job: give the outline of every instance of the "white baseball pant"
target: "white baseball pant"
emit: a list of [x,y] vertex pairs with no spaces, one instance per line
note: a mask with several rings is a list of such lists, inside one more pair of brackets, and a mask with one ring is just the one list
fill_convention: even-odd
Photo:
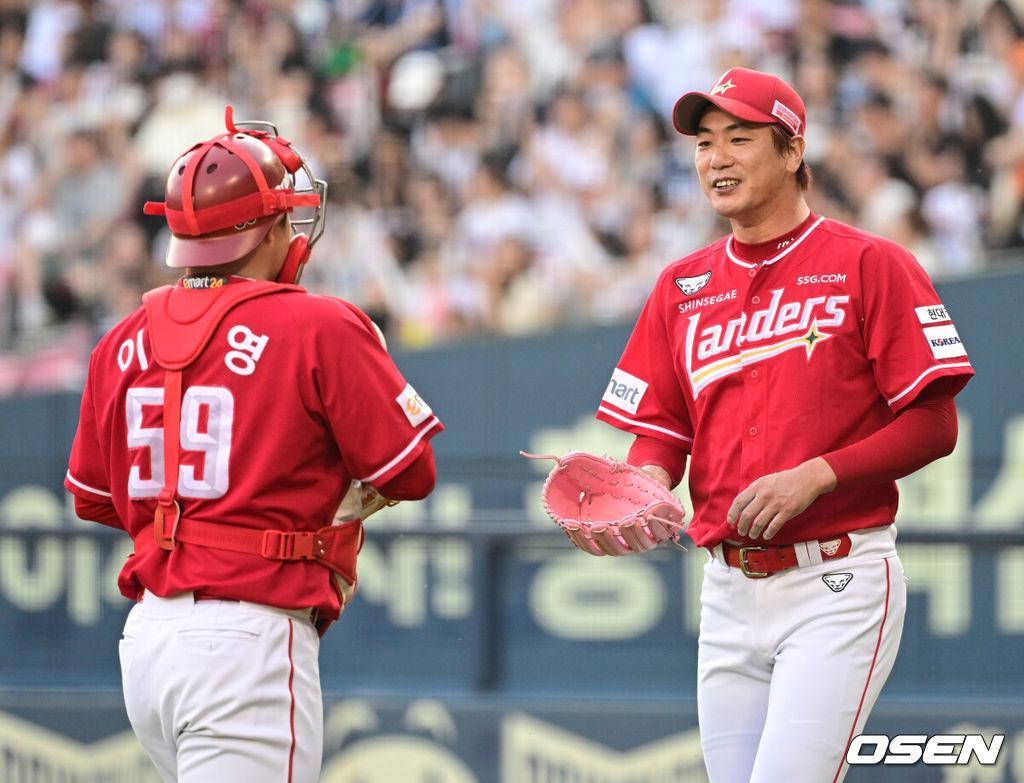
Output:
[[191,592],[163,599],[148,592],[129,613],[120,646],[123,688],[128,717],[137,736],[165,782],[194,783],[241,781],[248,783],[311,783],[317,780],[322,762],[323,710],[318,664],[319,640],[308,611],[291,611],[239,601],[196,600]]
[[787,780],[838,783],[846,776],[845,753],[851,738],[861,732],[897,656],[906,608],[906,582],[895,548],[896,530],[891,526],[851,533],[852,547],[848,557],[794,567],[762,579],[751,579],[722,563],[720,552],[705,565],[698,656],[698,709],[701,741],[710,783],[776,783]]

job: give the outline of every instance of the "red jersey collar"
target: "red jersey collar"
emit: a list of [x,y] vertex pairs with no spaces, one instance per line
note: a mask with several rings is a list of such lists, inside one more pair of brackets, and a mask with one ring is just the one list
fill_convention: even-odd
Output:
[[750,244],[738,242],[733,234],[728,237],[725,248],[727,256],[735,263],[747,268],[775,263],[787,255],[803,242],[824,218],[817,216],[812,212],[801,224],[791,231],[779,237],[762,243]]

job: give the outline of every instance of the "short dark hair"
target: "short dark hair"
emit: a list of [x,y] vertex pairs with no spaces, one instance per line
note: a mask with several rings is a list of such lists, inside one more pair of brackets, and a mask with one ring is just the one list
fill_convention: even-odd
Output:
[[[775,123],[770,126],[773,141],[775,148],[780,154],[785,152],[790,146],[793,137],[782,125]],[[813,180],[813,176],[809,165],[805,160],[801,160],[801,163],[796,173],[796,180],[799,188],[804,191],[809,190]]]

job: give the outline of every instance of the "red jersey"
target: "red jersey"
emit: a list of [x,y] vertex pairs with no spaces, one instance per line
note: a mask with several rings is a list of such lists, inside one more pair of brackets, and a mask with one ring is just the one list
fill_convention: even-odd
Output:
[[[973,374],[964,346],[925,272],[911,255],[893,242],[819,217],[774,256],[760,265],[744,261],[735,254],[731,235],[672,264],[662,272],[636,324],[599,407],[597,418],[631,433],[659,438],[690,453],[689,488],[694,509],[689,534],[698,545],[711,546],[738,535],[725,518],[735,496],[755,480],[856,442],[884,427],[934,379],[952,375],[957,392]],[[881,485],[839,488],[822,496],[781,528],[773,545],[828,538],[850,531],[893,523],[897,506],[896,482]]]
[[[349,303],[294,288],[241,302],[227,312],[194,362],[183,372],[178,493],[183,517],[245,527],[289,531],[314,531],[329,524],[353,478],[376,486],[390,481],[415,460],[443,425],[401,375],[381,343],[369,319]],[[123,594],[135,600],[144,587],[161,596],[189,590],[286,608],[318,607],[324,619],[336,619],[341,607],[328,569],[312,560],[271,560],[255,555],[180,543],[172,552],[157,547],[151,530],[157,495],[164,486],[163,428],[164,370],[155,363],[147,314],[141,307],[106,334],[92,354],[65,486],[84,500],[112,504],[124,529],[135,539],[135,551],[123,568],[118,581]],[[245,285],[238,278],[228,285]]]

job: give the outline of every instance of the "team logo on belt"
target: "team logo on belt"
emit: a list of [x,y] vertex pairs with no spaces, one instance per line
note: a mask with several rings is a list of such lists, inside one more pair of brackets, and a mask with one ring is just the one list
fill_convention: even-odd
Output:
[[838,551],[841,544],[841,539],[836,539],[829,541],[820,543],[819,546],[822,552],[827,556],[831,557],[835,555]]
[[853,577],[853,573],[835,573],[833,574],[826,574],[822,576],[822,580],[833,592],[838,593],[844,590]]

